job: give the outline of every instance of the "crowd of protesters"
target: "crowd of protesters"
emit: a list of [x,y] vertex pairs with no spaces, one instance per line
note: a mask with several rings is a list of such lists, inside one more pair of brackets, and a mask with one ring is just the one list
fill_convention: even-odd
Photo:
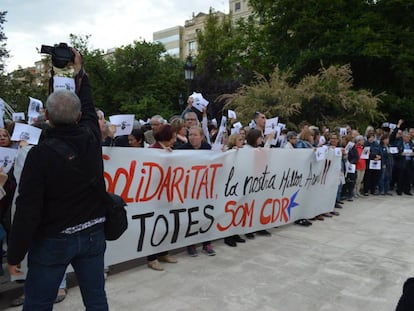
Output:
[[[220,153],[229,149],[252,148],[284,148],[288,149],[303,148],[315,149],[319,147],[340,148],[342,154],[341,169],[335,202],[330,213],[319,215],[311,219],[298,219],[295,224],[303,226],[311,226],[313,221],[319,221],[339,215],[338,209],[342,208],[345,202],[363,198],[370,195],[412,195],[411,188],[414,181],[414,128],[406,128],[402,119],[390,128],[388,124],[376,129],[369,127],[362,133],[348,125],[342,125],[330,130],[324,127],[319,128],[308,124],[301,124],[296,131],[282,127],[277,135],[275,131],[265,136],[266,115],[258,111],[252,116],[253,120],[249,126],[231,129],[234,119],[227,123],[227,129],[220,133],[217,123],[207,119],[206,109],[201,112],[193,107],[193,99],[189,96],[188,107],[180,114],[167,119],[160,115],[153,115],[145,125],[136,120],[130,135],[117,136],[115,127],[105,120],[104,111],[96,109],[101,136],[101,146],[152,148],[164,149],[171,153],[174,149],[210,150],[215,143],[221,146]],[[10,229],[10,218],[12,201],[17,183],[12,169],[8,175],[0,172],[0,185],[2,228],[7,233]],[[148,268],[159,271],[165,270],[159,262],[176,263],[177,259],[166,252],[147,256]],[[5,129],[0,129],[0,147],[19,148],[18,142],[11,142],[10,135],[13,130],[13,123],[9,123]],[[239,243],[246,243],[245,239],[238,235],[224,238],[224,243],[234,248]],[[208,241],[203,243],[202,251],[210,256],[216,255],[212,243]],[[187,251],[190,256],[198,256],[196,245],[187,246]],[[256,234],[270,236],[268,230],[260,230]],[[254,233],[248,233],[245,238],[254,239]],[[23,304],[24,297],[14,305]],[[380,165],[374,167],[374,162]]]

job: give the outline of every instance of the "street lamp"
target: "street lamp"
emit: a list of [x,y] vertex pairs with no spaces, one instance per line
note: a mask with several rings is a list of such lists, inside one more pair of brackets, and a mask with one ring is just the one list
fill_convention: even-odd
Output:
[[179,99],[178,100],[180,109],[181,109],[184,103],[184,99],[182,93],[179,94]]
[[184,69],[185,79],[187,83],[187,92],[189,97],[191,94],[191,84],[194,79],[195,67],[196,67],[192,62],[192,57],[193,56],[189,55],[184,66]]

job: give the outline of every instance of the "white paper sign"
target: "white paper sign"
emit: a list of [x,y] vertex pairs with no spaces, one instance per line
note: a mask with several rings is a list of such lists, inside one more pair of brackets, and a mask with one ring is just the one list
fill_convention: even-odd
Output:
[[399,152],[398,147],[389,147],[389,150],[391,154],[398,154]]
[[195,92],[190,96],[193,97],[193,101],[192,106],[198,110],[198,111],[202,112],[204,108],[208,106],[209,102],[205,99],[203,97],[201,93],[195,93]]
[[379,160],[375,161],[377,160],[370,160],[369,163],[369,169],[374,170],[381,170],[381,161]]
[[390,123],[389,124],[389,128],[392,130],[396,128],[396,124]]
[[118,115],[110,116],[109,118],[111,125],[115,125],[116,129],[115,134],[115,136],[120,136],[127,135],[131,134],[133,127],[134,120],[135,116],[132,114],[127,114],[123,115]]
[[404,149],[403,151],[403,155],[411,155],[412,151],[411,149]]
[[315,151],[316,160],[318,161],[322,161],[326,159],[326,156],[328,151],[328,147],[327,146],[324,146],[317,148]]
[[24,112],[16,112],[12,114],[12,120],[15,121],[20,121],[25,120],[25,116]]
[[39,140],[42,130],[33,126],[31,126],[27,124],[19,123],[15,123],[15,125],[13,133],[11,137],[12,142],[13,141],[19,141],[23,140],[30,144],[34,145],[38,145]]
[[216,135],[216,139],[212,146],[212,150],[221,150],[222,146],[223,134],[226,130],[227,118],[224,116],[222,116],[220,127],[219,126],[217,137]]
[[342,157],[342,148],[337,147],[337,148],[334,149],[335,156],[338,157]]
[[275,133],[275,132],[278,127],[278,117],[273,117],[275,118],[267,119],[266,120],[265,128],[264,133],[264,135],[267,135],[271,133]]
[[0,110],[0,128],[5,128],[4,121],[4,117],[3,119],[4,114],[4,110]]
[[350,150],[354,147],[355,143],[353,142],[348,142],[345,148],[345,152],[348,153],[349,153]]
[[355,173],[356,171],[356,165],[354,164],[352,164],[348,162],[348,164],[346,168],[346,172],[349,173]]
[[228,110],[228,118],[231,119],[237,119],[237,115],[236,115],[235,111],[231,110]]
[[234,124],[233,123],[233,127],[239,129],[243,127],[241,123],[242,122],[238,122]]
[[346,136],[347,134],[347,129],[345,128],[340,128],[340,136]]
[[41,101],[37,99],[35,99],[31,97],[29,97],[30,100],[28,108],[28,116],[35,116],[37,117],[40,113],[40,112],[43,107],[43,105]]
[[8,173],[12,166],[17,153],[17,149],[12,148],[0,147],[0,167],[2,167],[4,172],[7,173]]
[[319,146],[321,146],[325,144],[326,142],[326,140],[324,136],[322,134],[319,139]]
[[278,125],[281,130],[285,128],[286,128],[286,124],[282,123],[278,123]]
[[231,128],[230,133],[231,131],[231,135],[235,134],[239,134],[239,130],[241,129],[238,128]]
[[75,82],[73,78],[72,78],[56,76],[54,77],[53,78],[53,90],[55,91],[62,90],[66,90],[70,91],[75,92]]
[[366,148],[365,146],[360,157],[362,159],[368,159],[369,157],[370,152],[370,148],[368,145]]
[[3,111],[5,110],[5,102],[1,97],[0,99],[0,110]]

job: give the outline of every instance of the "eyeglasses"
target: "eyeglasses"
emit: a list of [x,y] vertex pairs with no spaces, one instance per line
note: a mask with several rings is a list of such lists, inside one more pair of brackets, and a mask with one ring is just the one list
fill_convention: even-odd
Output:
[[196,121],[196,119],[194,118],[186,118],[185,121]]

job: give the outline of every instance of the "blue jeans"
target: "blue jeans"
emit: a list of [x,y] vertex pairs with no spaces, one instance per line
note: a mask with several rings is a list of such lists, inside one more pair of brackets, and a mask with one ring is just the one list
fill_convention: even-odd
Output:
[[97,224],[95,226],[73,234],[57,234],[56,236],[35,241],[28,253],[28,272],[25,283],[25,299],[23,310],[49,311],[53,309],[53,305],[59,287],[68,265],[72,265],[76,274],[84,305],[88,311],[108,311],[107,299],[105,291],[104,266],[104,254],[106,247],[103,224]]

